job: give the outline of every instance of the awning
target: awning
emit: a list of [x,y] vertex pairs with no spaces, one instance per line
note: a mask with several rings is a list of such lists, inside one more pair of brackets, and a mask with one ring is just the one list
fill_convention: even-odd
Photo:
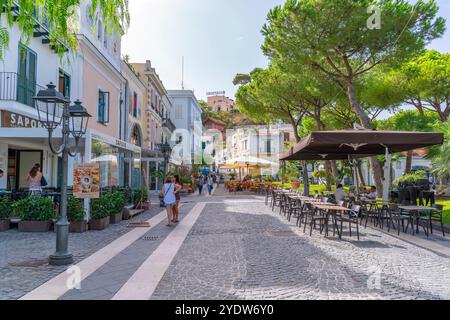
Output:
[[[412,150],[426,147],[443,143],[444,138],[442,133],[388,131],[362,130],[343,130],[339,131],[322,131],[314,132],[309,136],[297,144],[291,151],[280,156],[280,160],[303,160],[302,157],[313,159],[303,159],[304,160],[315,160],[318,156],[323,159],[332,159],[336,160],[345,159],[350,155],[353,157],[361,157],[380,154],[385,154],[387,148],[391,154],[394,153]],[[326,158],[321,156],[326,154]]]

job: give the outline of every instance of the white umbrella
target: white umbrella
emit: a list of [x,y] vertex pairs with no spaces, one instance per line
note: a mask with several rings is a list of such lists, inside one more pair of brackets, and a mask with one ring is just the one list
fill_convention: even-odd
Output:
[[104,155],[99,157],[98,157],[91,160],[91,162],[117,162],[117,156],[113,155]]
[[239,166],[244,167],[248,166],[249,167],[257,167],[261,168],[268,167],[279,166],[279,164],[262,158],[259,158],[251,156],[243,156],[231,159],[230,159],[225,162],[221,166],[225,167],[229,166],[230,167],[235,167]]

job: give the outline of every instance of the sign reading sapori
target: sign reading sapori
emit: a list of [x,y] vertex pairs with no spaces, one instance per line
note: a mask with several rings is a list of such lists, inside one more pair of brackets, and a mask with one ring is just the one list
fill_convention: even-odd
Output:
[[8,111],[2,110],[1,113],[1,126],[4,128],[40,128],[41,126],[40,122],[36,119],[20,114]]

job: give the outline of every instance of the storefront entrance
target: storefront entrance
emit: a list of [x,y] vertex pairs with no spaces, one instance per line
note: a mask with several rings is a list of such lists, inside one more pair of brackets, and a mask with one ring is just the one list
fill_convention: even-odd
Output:
[[35,164],[43,165],[43,151],[39,150],[28,150],[8,149],[8,164],[7,187],[8,190],[13,190],[25,188],[28,188],[28,183],[26,179],[28,173]]
[[158,191],[162,189],[163,182],[164,176],[164,170],[165,168],[164,163],[164,159],[160,158],[142,158],[142,168],[147,176],[147,183],[148,181],[150,191]]

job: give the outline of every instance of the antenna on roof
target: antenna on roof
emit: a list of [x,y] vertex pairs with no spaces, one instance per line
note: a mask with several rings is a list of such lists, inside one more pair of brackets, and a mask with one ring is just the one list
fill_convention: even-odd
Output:
[[181,87],[183,91],[184,89],[184,56],[182,56],[182,78]]

